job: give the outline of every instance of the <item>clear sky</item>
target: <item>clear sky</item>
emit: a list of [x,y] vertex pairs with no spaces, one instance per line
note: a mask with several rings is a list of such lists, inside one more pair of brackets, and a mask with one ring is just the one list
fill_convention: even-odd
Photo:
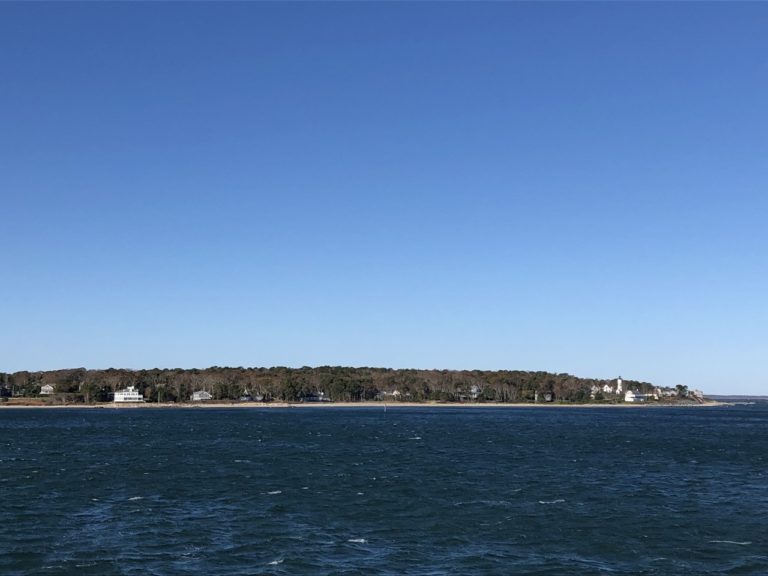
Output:
[[64,368],[348,365],[425,368],[546,370],[600,378],[621,376],[667,385],[684,384],[713,393],[768,393],[768,3],[401,3],[23,3],[0,3],[0,264],[0,371]]

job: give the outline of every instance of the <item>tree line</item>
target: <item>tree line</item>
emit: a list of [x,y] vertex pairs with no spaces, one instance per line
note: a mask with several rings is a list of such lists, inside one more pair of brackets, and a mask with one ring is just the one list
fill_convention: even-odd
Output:
[[[112,401],[115,391],[134,385],[148,402],[187,402],[195,391],[206,390],[216,400],[237,400],[247,394],[269,401],[297,402],[322,392],[333,401],[355,402],[385,399],[389,401],[500,402],[532,402],[547,395],[555,402],[589,402],[593,386],[601,387],[613,381],[538,371],[425,370],[327,366],[294,368],[282,367],[260,368],[226,367],[215,366],[204,369],[150,369],[144,370],[114,369],[90,370],[84,368],[31,372],[0,373],[0,396],[35,397],[40,395],[42,385],[53,385],[56,395],[65,395],[70,401],[92,403]],[[651,383],[625,380],[624,388],[648,393],[654,388]],[[613,401],[611,395],[600,394],[597,400]]]

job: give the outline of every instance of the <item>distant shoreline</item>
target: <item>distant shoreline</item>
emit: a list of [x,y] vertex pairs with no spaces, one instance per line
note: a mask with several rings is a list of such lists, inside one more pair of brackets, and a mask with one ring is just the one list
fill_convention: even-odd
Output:
[[120,403],[51,405],[47,404],[0,404],[0,409],[134,409],[263,409],[286,408],[312,409],[349,408],[383,409],[392,408],[449,408],[472,409],[512,408],[524,408],[541,409],[550,408],[561,409],[584,408],[621,408],[625,409],[640,408],[687,408],[733,406],[733,403],[718,401],[706,401],[702,403],[621,403],[610,404],[588,403],[583,404],[531,403],[449,403],[427,402],[380,402],[315,402],[299,403],[277,402],[262,403],[256,402],[236,402],[226,403],[222,402],[180,403]]

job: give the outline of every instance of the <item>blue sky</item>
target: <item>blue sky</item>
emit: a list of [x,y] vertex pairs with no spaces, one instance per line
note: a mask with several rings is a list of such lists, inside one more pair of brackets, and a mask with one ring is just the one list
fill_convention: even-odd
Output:
[[2,215],[0,306],[0,371],[63,368],[324,365],[544,370],[607,378],[618,376],[720,392],[768,394],[768,231],[768,5],[760,3],[231,3],[1,3],[0,10],[0,208]]

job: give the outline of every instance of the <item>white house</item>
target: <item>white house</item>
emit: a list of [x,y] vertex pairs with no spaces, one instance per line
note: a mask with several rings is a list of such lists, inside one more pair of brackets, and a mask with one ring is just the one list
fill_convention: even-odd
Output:
[[118,403],[143,402],[144,400],[143,395],[138,392],[134,386],[128,386],[126,389],[115,391],[114,396],[114,402]]
[[614,391],[613,387],[610,384],[606,383],[603,387],[602,389],[604,393],[612,394]]
[[51,384],[46,384],[41,387],[40,394],[43,395],[50,395],[54,393],[54,386],[50,385]]
[[208,392],[203,390],[204,391],[195,391],[190,399],[193,401],[204,401],[212,399],[212,395]]
[[646,394],[635,392],[631,390],[627,390],[624,397],[624,402],[644,402],[648,400],[653,398],[653,394]]

